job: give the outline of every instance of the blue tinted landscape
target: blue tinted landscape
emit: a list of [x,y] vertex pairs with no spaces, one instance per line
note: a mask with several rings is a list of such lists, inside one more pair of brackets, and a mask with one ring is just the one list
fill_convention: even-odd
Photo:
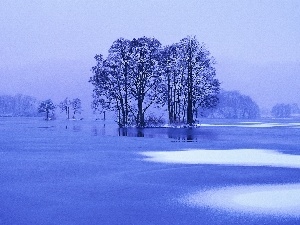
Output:
[[258,225],[287,225],[300,224],[300,46],[300,0],[267,0],[263,1],[243,0],[191,0],[187,1],[135,0],[128,1],[112,0],[53,0],[43,1],[21,0],[0,0],[0,225]]

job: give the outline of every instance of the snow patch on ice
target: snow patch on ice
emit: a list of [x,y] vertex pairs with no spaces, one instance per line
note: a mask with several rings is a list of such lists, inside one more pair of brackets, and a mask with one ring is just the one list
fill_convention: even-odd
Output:
[[182,124],[165,124],[161,126],[158,127],[167,128],[196,128],[201,127],[201,124],[197,123],[192,125]]
[[253,121],[249,122],[251,121],[247,122],[239,122],[242,124],[261,124],[263,122]]
[[217,189],[213,189],[206,191],[202,191],[190,194],[180,199],[180,202],[193,207],[205,207],[216,208],[231,211],[237,211],[258,214],[267,214],[279,216],[287,216],[300,217],[300,184],[287,184],[285,185],[255,185],[231,187]]
[[147,157],[143,160],[162,163],[194,164],[207,164],[224,165],[247,166],[262,166],[277,167],[296,168],[300,168],[300,155],[296,155],[284,154],[280,152],[274,150],[258,149],[242,149],[220,150],[190,149],[186,149],[188,150],[176,151],[143,152],[139,154]]
[[[286,185],[256,185],[229,187],[217,189],[213,189],[190,194],[179,200],[188,206],[202,207],[207,207],[233,211],[237,211],[258,214],[268,214],[278,216],[287,216],[300,217],[300,184],[290,184]],[[188,150],[181,151],[143,152],[144,160],[161,163],[197,164],[229,165],[238,166],[264,166],[290,168],[300,168],[300,155],[296,155],[284,154],[274,150],[260,149],[243,149],[221,150],[187,149]]]

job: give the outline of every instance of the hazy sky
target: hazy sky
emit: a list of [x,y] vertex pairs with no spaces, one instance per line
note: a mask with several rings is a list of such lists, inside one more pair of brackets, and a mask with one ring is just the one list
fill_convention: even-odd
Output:
[[261,107],[265,106],[269,107],[278,102],[295,103],[300,104],[300,98],[298,94],[300,90],[300,0],[226,0],[222,1],[202,0],[187,0],[183,1],[175,0],[122,0],[118,1],[100,0],[0,0],[0,94],[10,94],[19,93],[32,95],[40,99],[51,98],[56,101],[62,100],[67,96],[71,98],[80,97],[89,105],[92,86],[87,82],[91,75],[90,69],[95,63],[94,58],[95,54],[101,53],[105,55],[113,41],[120,37],[131,39],[143,36],[155,37],[164,45],[176,42],[188,35],[195,35],[200,42],[204,42],[217,62],[217,76],[222,83],[222,87],[227,90],[238,90],[245,94],[250,95]]

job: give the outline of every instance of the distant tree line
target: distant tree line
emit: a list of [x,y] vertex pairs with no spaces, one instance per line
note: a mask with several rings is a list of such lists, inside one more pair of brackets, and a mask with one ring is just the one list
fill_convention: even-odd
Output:
[[218,96],[219,100],[219,103],[214,109],[210,110],[203,111],[202,114],[206,117],[215,118],[238,119],[252,119],[259,118],[260,116],[260,110],[258,105],[254,102],[250,96],[244,95],[237,91],[226,91],[222,90]]
[[288,118],[292,116],[293,115],[298,115],[300,114],[300,110],[297,104],[295,103],[291,104],[287,104],[281,103],[280,104],[276,104],[276,105],[272,107],[271,113],[273,117],[278,118]]
[[[239,119],[255,119],[261,117],[260,109],[256,102],[249,96],[244,95],[237,91],[229,91],[221,90],[218,96],[219,101],[218,105],[214,108],[200,111],[200,116],[211,118]],[[281,118],[300,117],[300,109],[296,103],[290,104],[280,103],[273,106],[271,110],[271,115],[275,118]],[[270,116],[269,109],[265,116]]]
[[70,112],[73,120],[75,119],[77,114],[81,114],[82,110],[81,101],[78,97],[72,100],[70,100],[67,98],[59,103],[59,105],[55,105],[51,99],[48,99],[44,101],[40,101],[33,97],[20,94],[14,96],[6,95],[0,95],[0,116],[21,117],[33,117],[45,115],[45,117],[47,120],[55,118],[55,110],[58,106],[61,110],[61,112],[65,112],[67,119],[70,119]]
[[1,95],[0,98],[0,116],[4,116],[23,117],[28,117],[39,116],[39,114],[36,109],[37,109],[39,103],[37,99],[33,97],[25,95],[18,94],[13,96],[9,95]]
[[[167,110],[169,122],[173,124],[184,124],[193,125],[199,109],[216,107],[218,101],[218,97],[220,82],[215,78],[216,74],[214,66],[215,61],[210,55],[204,44],[200,44],[195,37],[188,37],[175,44],[164,46],[155,38],[142,37],[137,39],[129,40],[122,38],[115,40],[109,50],[108,55],[105,59],[101,54],[95,56],[96,64],[92,69],[93,75],[89,80],[94,87],[93,92],[93,101],[92,105],[93,109],[101,111],[109,110],[117,112],[117,122],[120,127],[132,126],[143,127],[147,126],[149,122],[147,113],[149,108],[158,108]],[[153,120],[152,116],[149,117]]]

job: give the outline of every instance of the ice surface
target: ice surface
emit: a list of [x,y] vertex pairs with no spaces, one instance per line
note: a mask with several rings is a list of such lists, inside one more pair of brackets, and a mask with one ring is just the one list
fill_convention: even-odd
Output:
[[188,195],[180,200],[182,202],[190,206],[201,207],[209,207],[232,211],[238,211],[259,214],[269,214],[279,216],[287,216],[300,217],[300,184],[288,184],[284,185],[255,185],[231,187],[208,190],[210,191],[199,192]]
[[239,127],[256,128],[263,128],[280,127],[285,127],[300,128],[300,123],[274,123],[252,122],[242,122],[238,124],[208,124],[204,123],[200,125],[203,127],[211,127],[216,126],[227,127],[225,126],[232,127]]
[[[224,210],[239,211],[258,214],[270,214],[278,216],[287,216],[300,217],[300,184],[289,184],[287,185],[255,185],[230,187],[218,189],[214,189],[207,191],[191,194],[181,200],[186,204],[193,206],[206,206],[214,208],[220,208]],[[225,165],[248,166],[266,166],[275,167],[300,168],[300,155],[294,155],[284,154],[273,150],[257,149],[243,149],[221,150],[208,150],[201,149],[197,150],[174,151],[154,152],[145,152],[141,154],[146,156],[145,160],[156,162],[165,163],[196,164],[218,164]]]
[[[113,121],[95,121],[69,121],[63,120],[45,121],[41,118],[0,118],[0,200],[0,224],[141,224],[145,225],[160,224],[199,224],[220,225],[241,224],[245,225],[262,224],[278,224],[282,225],[299,224],[300,218],[296,217],[299,198],[299,186],[265,186],[264,184],[300,183],[299,161],[300,130],[286,126],[271,128],[208,127],[176,129],[172,128],[149,128],[143,130],[145,139],[137,136],[137,129],[118,129]],[[187,154],[180,164],[154,163],[140,160],[147,157],[138,153],[161,151],[163,156],[167,151],[185,150]],[[214,162],[212,166],[185,165],[189,158],[196,158],[190,163],[201,163],[193,152],[205,150],[200,155],[206,164]],[[240,121],[209,120],[205,123],[236,125],[252,125],[257,123],[240,123]],[[248,214],[250,208],[254,208],[251,212],[267,211],[274,214],[259,216]],[[288,212],[293,216],[283,220],[274,216]],[[284,121],[300,123],[296,120],[271,120],[272,123],[284,123]],[[177,137],[187,140],[190,135],[197,142],[178,141]],[[273,163],[273,167],[251,167],[255,162],[257,166]],[[293,155],[268,150],[265,148],[281,150]],[[175,158],[182,157],[183,151],[179,151]],[[248,167],[228,166],[228,162],[232,165],[245,165]],[[177,201],[181,197],[186,197],[184,203]],[[195,195],[200,189],[204,195]],[[263,184],[261,190],[254,185]],[[278,196],[277,200],[273,199],[273,195]],[[178,159],[174,159],[172,163],[177,163]],[[193,198],[195,207],[191,207]],[[268,197],[265,202],[262,197]],[[165,161],[171,157],[167,155]],[[251,186],[237,186],[247,184]],[[259,200],[249,201],[256,198]],[[279,210],[278,205],[282,206]]]
[[300,168],[300,155],[294,155],[284,154],[274,150],[256,149],[242,149],[222,150],[189,149],[182,151],[171,151],[149,152],[144,152],[140,154],[146,156],[145,160],[149,161],[165,163],[195,164],[219,164],[226,165],[249,166],[266,166],[277,167],[296,168]]

